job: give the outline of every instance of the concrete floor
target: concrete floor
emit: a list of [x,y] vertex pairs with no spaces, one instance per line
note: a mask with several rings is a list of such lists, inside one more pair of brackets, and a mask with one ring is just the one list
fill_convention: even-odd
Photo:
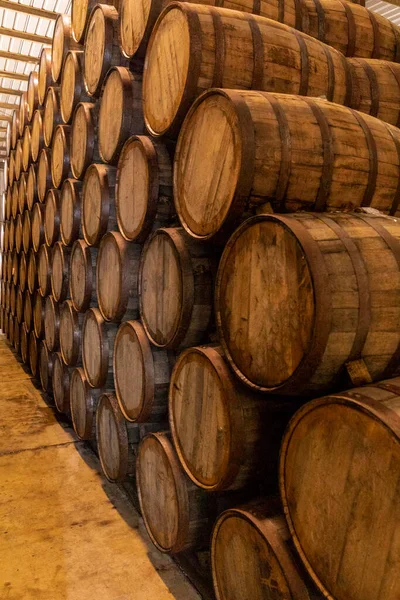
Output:
[[103,479],[97,458],[85,445],[77,440],[72,430],[60,424],[6,342],[4,336],[0,334],[0,600],[173,600],[199,600],[199,596],[172,560],[159,552],[151,543],[144,529],[141,518],[119,488]]

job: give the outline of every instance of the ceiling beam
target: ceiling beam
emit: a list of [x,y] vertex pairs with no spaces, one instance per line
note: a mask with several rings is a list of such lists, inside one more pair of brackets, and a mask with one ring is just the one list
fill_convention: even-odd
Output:
[[0,93],[8,94],[17,96],[21,96],[23,93],[23,91],[19,90],[14,90],[9,88],[1,87],[0,85]]
[[36,42],[42,44],[46,44],[50,45],[52,40],[51,37],[38,35],[39,34],[25,32],[18,30],[2,27],[0,25],[0,35],[3,35],[28,41]]
[[19,108],[19,103],[12,104],[10,103],[6,103],[0,102],[0,108],[13,110]]
[[31,63],[38,63],[39,59],[38,57],[34,57],[32,56],[9,52],[7,51],[0,51],[0,58],[2,58],[24,62]]
[[0,0],[0,8],[8,9],[26,14],[49,19],[57,19],[59,13],[57,13],[43,9],[18,3],[19,2],[10,2],[10,0]]
[[9,72],[10,71],[0,71],[0,78],[12,79],[15,80],[21,81],[25,81],[27,82],[29,78],[29,75],[22,74]]
[[[12,116],[1,113],[0,114],[0,121],[6,121],[10,123],[12,122]],[[16,108],[20,107],[17,104]]]

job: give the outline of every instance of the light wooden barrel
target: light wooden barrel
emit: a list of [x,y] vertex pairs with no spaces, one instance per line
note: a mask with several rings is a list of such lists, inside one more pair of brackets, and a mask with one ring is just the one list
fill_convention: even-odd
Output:
[[25,126],[28,125],[28,109],[27,96],[27,92],[23,92],[20,99],[19,110],[18,125],[18,129],[19,137],[22,137],[24,132]]
[[[8,221],[11,217],[12,196],[12,184],[9,184],[6,194],[6,218]],[[10,164],[9,167],[10,169]]]
[[44,202],[46,195],[48,191],[52,186],[52,173],[51,168],[52,160],[51,149],[45,148],[41,150],[39,157],[37,173],[37,188],[38,198],[40,202]]
[[219,347],[203,346],[186,349],[178,358],[172,374],[169,390],[169,420],[175,448],[182,466],[187,474],[196,485],[210,491],[240,489],[263,474],[264,484],[267,480],[271,491],[276,485],[276,475],[281,439],[288,421],[294,410],[291,406],[272,399],[268,401],[261,394],[255,394],[235,379]]
[[85,39],[84,50],[84,73],[86,88],[90,95],[96,97],[100,95],[103,82],[109,69],[114,66],[129,66],[129,61],[121,55],[118,40],[118,12],[114,6],[107,4],[98,4],[93,9],[90,15]]
[[5,306],[7,314],[10,312],[10,300],[11,288],[11,284],[8,282],[6,282],[5,297]]
[[48,349],[45,341],[41,340],[39,348],[39,373],[42,390],[51,395],[52,391],[52,379],[54,360],[54,355]]
[[97,122],[98,108],[94,103],[88,102],[80,102],[75,109],[73,117],[71,135],[71,170],[74,177],[78,179],[82,179],[87,169],[91,163],[101,162],[100,156],[98,152],[97,137]]
[[21,358],[24,364],[28,364],[29,360],[29,332],[24,323],[20,325],[20,348]]
[[31,230],[31,210],[25,210],[23,215],[22,232],[22,236],[23,250],[27,255],[31,246],[32,239]]
[[261,391],[288,394],[314,393],[338,383],[347,384],[345,365],[362,359],[373,381],[392,375],[400,364],[400,337],[395,323],[400,316],[397,298],[400,292],[400,225],[395,218],[359,214],[329,213],[320,215],[301,213],[289,216],[262,215],[247,220],[230,239],[224,251],[219,267],[216,285],[216,318],[220,341],[237,376],[246,384]]
[[38,70],[34,70],[29,74],[27,91],[28,121],[31,122],[33,118],[34,113],[39,106],[38,85]]
[[98,246],[102,238],[106,232],[117,228],[115,205],[115,194],[116,168],[110,165],[98,164],[92,164],[86,171],[83,183],[82,198],[82,228],[84,239],[89,245]]
[[71,127],[67,125],[58,125],[55,130],[52,143],[51,162],[51,169],[52,181],[55,188],[59,188],[64,180],[69,176],[70,170],[70,137]]
[[15,150],[11,150],[9,159],[8,168],[8,183],[11,187],[14,181],[15,173]]
[[188,549],[207,545],[212,525],[212,514],[210,497],[204,491],[193,485],[181,468],[173,446],[167,433],[154,433],[146,436],[140,443],[137,457],[136,478],[142,516],[150,537],[157,548],[163,552],[177,553]]
[[52,295],[56,302],[63,302],[68,297],[69,291],[69,280],[70,260],[71,248],[65,246],[59,241],[54,244],[54,247],[52,253],[51,282]]
[[[368,115],[318,99],[261,92],[219,90],[204,93],[194,104],[182,128],[175,156],[174,181],[174,196],[176,208],[182,224],[195,238],[208,239],[217,233],[221,235],[231,230],[235,223],[244,213],[268,202],[279,212],[302,210],[346,209],[361,206],[370,206],[391,214],[396,214],[400,197],[399,177],[400,169],[400,133],[398,129]],[[216,152],[210,152],[210,138],[215,144]]]
[[96,264],[98,249],[88,246],[84,240],[77,240],[74,244],[72,248],[70,263],[70,292],[71,300],[75,309],[79,312],[84,312],[91,306],[97,305],[96,276]]
[[37,256],[36,252],[32,249],[30,249],[28,257],[27,283],[28,289],[32,295],[36,290],[38,285],[37,266]]
[[23,323],[24,305],[24,295],[20,287],[17,288],[16,297],[16,318],[19,325],[22,321]]
[[18,214],[15,223],[16,223],[15,228],[15,248],[18,255],[21,252],[22,246],[22,219],[21,214]]
[[51,67],[51,48],[43,48],[40,54],[39,62],[38,79],[38,95],[39,103],[42,107],[44,104],[47,90],[50,86],[52,82]]
[[107,233],[102,239],[99,248],[96,266],[96,284],[99,309],[106,320],[118,322],[124,319],[135,319],[139,317],[138,304],[138,277],[141,245],[125,241],[119,232],[112,231]]
[[32,245],[35,252],[38,252],[41,246],[45,241],[44,225],[45,211],[45,204],[35,203],[33,207],[31,221],[32,225],[31,232]]
[[148,240],[144,246],[140,262],[139,283],[139,298],[142,323],[151,342],[158,347],[173,349],[183,348],[201,343],[211,323],[213,296],[213,275],[215,267],[215,259],[210,248],[189,237],[182,228],[164,228],[156,231]]
[[84,37],[87,30],[89,16],[92,10],[97,4],[97,0],[76,0],[72,3],[71,16],[72,34],[75,41],[82,43],[84,42]]
[[14,324],[14,333],[13,338],[14,348],[17,353],[20,353],[20,333],[21,325],[23,324],[18,324],[18,323],[15,319]]
[[18,254],[16,250],[14,250],[12,254],[12,282],[16,285],[18,284],[19,278],[19,258]]
[[45,340],[48,348],[51,353],[59,348],[59,323],[60,319],[59,310],[59,305],[52,296],[48,296],[45,301],[44,316],[44,328]]
[[367,59],[361,58],[353,58],[347,60],[353,67],[353,76],[360,92],[357,100],[352,103],[352,108],[379,118],[386,122],[399,126],[400,124],[400,102],[399,98],[400,90],[400,65],[395,63],[382,60]]
[[120,408],[125,418],[132,422],[151,422],[166,421],[168,400],[168,390],[171,373],[175,358],[174,353],[151,346],[144,329],[139,321],[124,321],[119,328],[115,339],[113,361],[115,391]]
[[86,377],[89,383],[93,387],[100,388],[105,386],[108,388],[113,388],[113,359],[114,341],[117,330],[117,325],[104,320],[100,312],[97,308],[89,308],[85,315],[82,330],[82,355],[83,365]]
[[[11,145],[12,149],[15,149],[17,141],[19,134],[19,111],[20,110],[16,109],[12,111],[11,130]],[[10,153],[10,159],[12,155]]]
[[15,219],[18,213],[19,209],[19,183],[16,179],[13,184],[12,189],[11,203],[12,213],[12,217]]
[[22,140],[22,170],[27,171],[30,165],[31,159],[31,126],[27,125],[25,128],[24,133]]
[[53,86],[50,86],[47,91],[44,105],[43,122],[43,126],[44,142],[47,147],[51,146],[54,131],[57,125],[62,124],[60,101],[60,89]]
[[124,142],[133,134],[140,134],[144,132],[144,124],[142,108],[142,87],[141,78],[124,67],[113,67],[108,73],[104,83],[100,104],[98,127],[98,143],[100,156],[105,162],[116,164]]
[[[183,120],[195,98],[211,87],[265,90],[270,92],[297,94],[304,96],[325,96],[328,100],[348,105],[353,101],[353,95],[351,67],[341,53],[328,46],[281,23],[243,12],[189,3],[173,3],[163,11],[152,33],[146,55],[146,66],[143,79],[143,106],[145,123],[150,133],[157,136],[166,135],[176,138]],[[207,52],[202,50],[209,42],[210,36],[215,38],[212,50]],[[176,72],[176,77],[171,81],[170,72]]]
[[29,365],[33,376],[35,377],[38,371],[39,355],[39,349],[40,341],[36,336],[33,330],[29,334],[28,347],[29,361]]
[[84,314],[76,311],[73,306],[71,300],[67,300],[62,305],[60,311],[60,325],[59,330],[60,346],[60,350],[64,363],[69,366],[75,366],[81,363],[81,334],[84,318]]
[[70,50],[80,50],[81,46],[72,38],[71,25],[71,19],[69,15],[65,14],[59,14],[55,24],[52,47],[51,68],[53,82],[59,82],[61,77],[62,67],[66,56]]
[[105,390],[92,388],[87,381],[83,368],[78,367],[72,370],[70,386],[70,407],[73,426],[78,438],[82,440],[88,440],[95,439],[95,414],[99,397],[103,394]]
[[37,179],[38,169],[38,164],[31,164],[28,174],[27,179],[27,186],[26,190],[27,198],[27,206],[29,210],[32,210],[34,204],[38,199]]
[[60,211],[60,234],[62,242],[66,246],[70,246],[78,239],[83,237],[81,223],[81,208],[82,182],[70,178],[65,180],[61,188]]
[[96,415],[96,435],[98,452],[101,465],[104,475],[111,481],[123,481],[129,475],[133,475],[135,471],[135,454],[134,450],[139,442],[139,426],[125,420],[119,408],[115,395],[111,393],[105,393],[100,396],[97,404]]
[[33,325],[35,333],[38,338],[44,338],[44,316],[45,300],[38,291],[34,294],[33,313]]
[[22,149],[23,135],[21,135],[17,142],[15,152],[15,169],[14,176],[15,174],[15,179],[14,183],[19,180],[20,175],[22,171]]
[[33,295],[27,289],[24,294],[23,305],[23,320],[29,330],[33,329]]
[[165,145],[146,136],[131,136],[123,146],[118,163],[115,198],[118,226],[121,233],[126,240],[141,243],[145,241],[152,230],[169,225],[175,216],[175,210],[172,197],[172,168],[170,155]]
[[59,413],[70,414],[70,387],[71,369],[65,365],[60,352],[55,352],[54,357],[52,377],[53,387],[53,393],[55,405]]
[[58,190],[50,188],[47,193],[45,201],[44,222],[44,234],[46,243],[49,247],[53,246],[59,237],[60,225],[60,193]]
[[61,79],[60,96],[60,101],[61,115],[64,123],[70,123],[75,108],[80,101],[90,100],[90,96],[86,93],[84,81],[84,56],[83,51],[69,51],[65,58],[63,68]]
[[11,282],[13,274],[13,252],[10,250],[8,254],[7,263],[7,279],[10,283]]
[[37,109],[34,114],[32,123],[31,142],[31,159],[33,162],[37,162],[40,152],[44,146],[43,120],[43,110]]
[[26,288],[27,284],[27,263],[25,251],[20,253],[19,266],[19,283],[20,289],[24,292]]
[[2,252],[3,260],[2,264],[4,264],[4,258],[9,248],[9,221],[7,220],[5,221],[4,230],[3,245]]
[[284,517],[272,503],[260,501],[222,512],[215,524],[212,535],[211,554],[211,562],[215,595],[217,600],[241,600],[248,597],[254,600],[270,600],[277,598],[296,600],[321,600],[321,596],[310,583],[299,564]]
[[[400,467],[400,377],[312,401],[301,408],[291,421],[282,444],[280,474],[281,495],[288,524],[296,547],[307,570],[324,595],[341,600],[358,597],[365,599],[395,600],[399,597],[400,583],[398,576],[400,560],[396,552],[397,542],[395,533],[400,517],[400,502],[398,494],[398,475]],[[327,560],[319,561],[322,551]],[[340,460],[335,460],[336,453],[340,453]]]
[[38,286],[40,292],[43,297],[48,296],[51,292],[51,249],[44,244],[42,244],[39,249],[37,260]]

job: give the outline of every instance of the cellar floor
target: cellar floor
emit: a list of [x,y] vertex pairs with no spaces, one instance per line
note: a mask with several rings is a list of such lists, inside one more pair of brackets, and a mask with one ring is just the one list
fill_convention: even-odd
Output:
[[76,438],[72,429],[66,424],[58,422],[51,407],[45,402],[41,394],[8,345],[3,335],[0,335],[0,600],[174,600],[198,600],[200,597],[170,557],[160,554],[151,543],[138,514],[120,489],[102,477],[98,460],[92,451]]

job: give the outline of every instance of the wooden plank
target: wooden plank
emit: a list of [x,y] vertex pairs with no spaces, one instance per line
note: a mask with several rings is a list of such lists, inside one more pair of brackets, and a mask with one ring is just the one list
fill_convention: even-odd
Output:
[[29,15],[55,20],[58,17],[59,13],[31,6],[17,2],[10,2],[10,0],[0,0],[0,8],[11,10]]
[[31,41],[36,43],[40,43],[46,45],[51,45],[51,38],[47,36],[42,36],[37,34],[8,28],[4,27],[0,27],[0,35],[3,35],[19,39],[26,41]]
[[19,54],[21,53],[16,53],[5,51],[0,51],[0,58],[3,58],[13,60],[30,63],[38,63],[39,58],[34,56]]

